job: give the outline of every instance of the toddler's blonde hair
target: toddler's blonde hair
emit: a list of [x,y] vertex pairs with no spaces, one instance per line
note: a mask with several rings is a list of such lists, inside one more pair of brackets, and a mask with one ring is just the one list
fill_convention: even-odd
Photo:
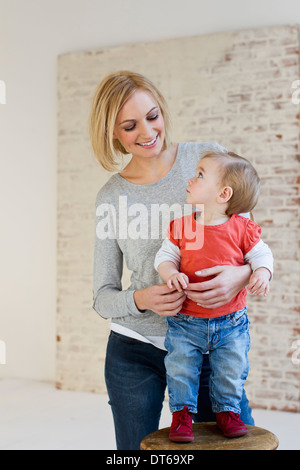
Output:
[[251,212],[257,203],[260,189],[260,179],[256,170],[250,161],[232,152],[214,152],[212,151],[205,154],[202,158],[212,158],[218,161],[220,170],[220,187],[229,186],[233,189],[233,194],[228,202],[228,206],[226,212],[228,216],[235,214]]

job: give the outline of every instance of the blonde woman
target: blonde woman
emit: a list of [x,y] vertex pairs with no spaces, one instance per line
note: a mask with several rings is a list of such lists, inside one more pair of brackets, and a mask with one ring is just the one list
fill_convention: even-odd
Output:
[[[194,174],[199,158],[210,150],[225,150],[217,143],[170,143],[167,106],[162,95],[148,79],[136,73],[121,71],[105,77],[96,90],[92,105],[90,120],[90,136],[94,152],[104,169],[115,172],[122,155],[131,154],[130,161],[121,172],[115,173],[99,191],[96,201],[96,227],[94,261],[94,309],[104,318],[111,319],[111,332],[107,347],[105,370],[105,378],[114,420],[117,446],[119,450],[139,449],[141,440],[148,434],[158,429],[166,385],[164,338],[166,333],[166,317],[176,315],[181,309],[187,294],[169,288],[160,278],[154,267],[155,256],[166,234],[161,220],[168,212],[171,219],[182,215],[185,205],[187,180]],[[214,266],[201,272],[201,276],[214,276],[212,280],[190,284],[187,291],[194,301],[209,309],[216,308],[229,302],[249,281],[251,270],[249,264],[241,266]],[[209,360],[205,357],[202,369],[198,403],[198,412],[194,417],[194,421],[210,421],[214,420],[208,392],[210,371]],[[241,403],[241,417],[246,424],[254,424],[246,396],[244,392]],[[129,289],[122,289],[123,258],[132,274]]]

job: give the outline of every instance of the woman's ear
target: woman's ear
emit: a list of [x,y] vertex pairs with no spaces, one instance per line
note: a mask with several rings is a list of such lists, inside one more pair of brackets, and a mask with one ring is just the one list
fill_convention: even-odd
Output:
[[226,186],[221,189],[217,198],[218,202],[221,203],[226,203],[229,201],[233,194],[233,191],[231,187],[230,186]]

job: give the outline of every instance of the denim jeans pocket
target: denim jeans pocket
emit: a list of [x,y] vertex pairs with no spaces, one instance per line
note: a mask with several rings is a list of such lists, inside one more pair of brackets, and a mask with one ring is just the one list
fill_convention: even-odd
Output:
[[233,326],[240,325],[247,322],[250,323],[248,318],[247,311],[247,307],[244,307],[244,308],[235,312],[230,315],[230,321]]
[[178,313],[174,316],[168,316],[166,317],[166,321],[167,325],[185,321],[186,319],[184,315],[180,313]]

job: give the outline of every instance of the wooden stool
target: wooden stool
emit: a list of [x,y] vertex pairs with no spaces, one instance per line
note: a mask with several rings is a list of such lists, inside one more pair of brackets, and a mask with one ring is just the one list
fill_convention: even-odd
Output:
[[272,433],[262,428],[254,426],[246,425],[249,431],[246,435],[236,438],[226,438],[223,434],[217,427],[215,423],[193,423],[194,441],[189,443],[178,443],[170,441],[168,436],[170,431],[169,427],[161,429],[145,437],[142,441],[140,446],[141,450],[188,450],[192,451],[197,450],[276,450],[279,444],[278,438]]

